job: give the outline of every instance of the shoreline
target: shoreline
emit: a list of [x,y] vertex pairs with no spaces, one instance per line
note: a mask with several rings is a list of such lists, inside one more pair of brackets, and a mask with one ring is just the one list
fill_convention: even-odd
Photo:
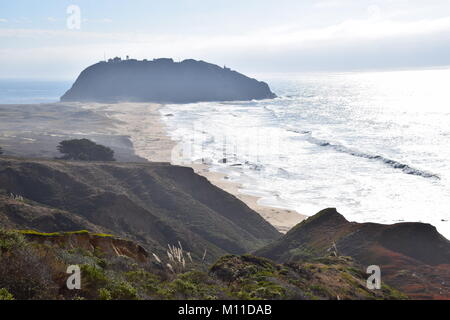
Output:
[[[117,125],[123,130],[126,130],[130,136],[136,154],[150,161],[157,161],[168,162],[174,165],[178,165],[192,168],[198,174],[208,179],[210,183],[233,195],[259,214],[279,231],[285,233],[300,222],[308,217],[293,210],[265,206],[258,204],[259,197],[245,194],[239,190],[242,186],[238,183],[225,180],[226,175],[221,173],[215,172],[210,170],[210,166],[204,164],[185,162],[175,164],[172,160],[172,152],[175,152],[179,144],[170,137],[168,131],[167,127],[163,119],[164,115],[160,113],[162,105],[158,104],[150,104],[138,104],[137,107],[141,107],[143,113],[145,110],[145,117],[133,116],[133,124],[125,122],[120,116],[115,118],[121,122]],[[143,134],[145,130],[145,138],[142,138]],[[151,144],[147,143],[151,140]]]
[[285,233],[293,227],[308,217],[293,210],[284,209],[280,208],[265,206],[258,204],[259,197],[246,194],[239,191],[242,186],[238,183],[225,180],[226,175],[218,172],[210,171],[210,166],[203,164],[197,164],[182,164],[192,167],[196,173],[205,177],[214,185],[233,195],[246,204],[246,205],[259,214],[267,221],[275,227],[280,233]]

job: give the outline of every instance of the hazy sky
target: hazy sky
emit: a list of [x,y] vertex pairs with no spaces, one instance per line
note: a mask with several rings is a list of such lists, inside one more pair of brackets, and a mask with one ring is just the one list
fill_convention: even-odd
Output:
[[[265,0],[167,0],[163,1],[141,0],[120,1],[112,0],[18,0],[10,1],[0,0],[0,78],[58,78],[73,79],[85,67],[106,57],[129,55],[134,58],[172,57],[176,60],[188,58],[200,59],[249,73],[374,69],[420,67],[450,65],[450,0]],[[80,7],[81,19],[80,29],[70,29],[66,26],[69,15],[66,10],[71,4]]]

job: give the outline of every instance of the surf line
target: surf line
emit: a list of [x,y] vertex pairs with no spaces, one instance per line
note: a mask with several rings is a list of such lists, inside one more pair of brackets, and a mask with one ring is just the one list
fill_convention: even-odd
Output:
[[314,144],[322,147],[326,147],[331,148],[338,152],[345,153],[356,157],[379,161],[395,169],[399,169],[407,174],[419,176],[426,178],[434,178],[440,180],[440,176],[439,175],[422,170],[416,169],[408,165],[395,160],[390,159],[379,155],[374,155],[366,153],[353,150],[346,147],[342,145],[332,143],[312,137],[311,133],[306,131],[307,132],[303,133],[308,135],[307,141]]

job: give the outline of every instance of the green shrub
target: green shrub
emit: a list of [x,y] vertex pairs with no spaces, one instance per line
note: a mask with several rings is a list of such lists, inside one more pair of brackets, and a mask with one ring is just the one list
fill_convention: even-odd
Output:
[[2,252],[11,251],[11,250],[23,247],[26,245],[26,241],[24,237],[19,233],[15,231],[0,229],[0,249]]
[[285,290],[280,286],[270,283],[259,283],[257,288],[249,294],[253,297],[259,299],[280,299],[284,296],[285,292]]
[[110,291],[108,289],[104,288],[100,288],[98,293],[100,301],[101,300],[112,300],[112,296]]
[[17,299],[23,300],[28,299],[44,299],[52,297],[56,295],[57,287],[52,278],[53,271],[40,254],[38,248],[28,243],[21,234],[15,231],[10,231],[0,230],[0,288],[5,288]]
[[126,272],[125,275],[126,280],[136,287],[138,288],[139,292],[142,292],[148,295],[153,295],[158,291],[161,286],[161,279],[156,275],[145,271],[141,269],[139,270]]
[[125,281],[122,281],[122,282],[115,284],[109,289],[111,298],[115,300],[138,300],[139,298],[136,288],[135,288],[129,283]]
[[100,268],[92,265],[86,264],[85,264],[80,267],[82,275],[82,282],[85,282],[87,286],[95,288],[100,288],[106,286],[108,283],[108,279],[105,274],[103,270],[103,269]]
[[197,285],[189,281],[184,280],[180,279],[175,279],[171,284],[171,286],[175,292],[179,293],[187,297],[193,297],[197,295],[198,294]]
[[1,288],[0,291],[0,300],[15,300],[12,294],[5,288]]

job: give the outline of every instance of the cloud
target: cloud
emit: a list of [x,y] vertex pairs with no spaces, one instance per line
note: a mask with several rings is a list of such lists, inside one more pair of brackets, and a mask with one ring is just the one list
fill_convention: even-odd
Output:
[[103,23],[112,23],[113,21],[112,19],[108,18],[93,19],[91,18],[84,18],[83,21],[86,22]]
[[15,23],[23,24],[22,23],[28,24],[32,23],[32,20],[26,17],[18,17],[20,18],[16,18],[12,20]]
[[[379,39],[413,37],[450,32],[450,17],[412,21],[397,21],[374,19],[348,20],[331,26],[315,28],[303,28],[292,24],[263,29],[256,32],[237,34],[219,34],[214,36],[198,34],[194,35],[158,34],[131,32],[113,32],[107,33],[82,31],[74,31],[66,29],[55,30],[47,29],[0,29],[0,38],[14,37],[36,39],[53,39],[56,43],[62,38],[79,41],[80,43],[94,41],[136,43],[146,43],[150,42],[154,45],[162,45],[168,41],[182,45],[188,44],[200,48],[213,48],[230,47],[234,48],[260,46],[306,46],[346,41],[356,42],[360,40],[374,40]],[[101,19],[100,21],[106,22],[110,20]],[[98,20],[87,20],[91,22]]]
[[112,19],[108,18],[103,18],[98,22],[107,23],[111,23],[114,21]]
[[319,1],[314,3],[313,6],[315,8],[324,9],[328,9],[340,7],[344,4],[342,0],[329,0],[325,1]]
[[4,23],[8,22],[8,20],[3,18],[0,18],[0,23]]
[[[398,21],[383,17],[372,8],[368,13],[375,13],[364,19],[349,19],[329,26],[308,28],[294,23],[267,28],[258,31],[238,34],[217,34],[213,36],[205,34],[158,34],[135,32],[93,32],[83,31],[83,23],[80,31],[64,29],[57,30],[39,29],[0,29],[0,39],[3,43],[3,47],[0,51],[0,61],[10,61],[8,69],[0,72],[5,73],[14,72],[13,66],[32,64],[34,69],[40,67],[45,75],[44,68],[52,61],[54,65],[60,64],[61,72],[72,73],[89,64],[102,59],[104,53],[109,57],[117,55],[129,55],[137,58],[172,57],[176,59],[193,58],[209,60],[220,64],[235,65],[236,67],[253,65],[256,69],[265,68],[269,65],[275,70],[282,64],[287,68],[318,68],[332,65],[351,67],[351,63],[359,67],[365,63],[378,66],[385,61],[401,61],[408,52],[411,64],[429,63],[433,59],[438,63],[445,63],[449,58],[439,60],[435,57],[442,50],[442,57],[448,53],[445,43],[449,43],[450,35],[450,16],[432,19],[408,20]],[[417,59],[411,58],[417,50]],[[96,21],[89,19],[86,23]],[[19,49],[17,43],[22,43]]]

